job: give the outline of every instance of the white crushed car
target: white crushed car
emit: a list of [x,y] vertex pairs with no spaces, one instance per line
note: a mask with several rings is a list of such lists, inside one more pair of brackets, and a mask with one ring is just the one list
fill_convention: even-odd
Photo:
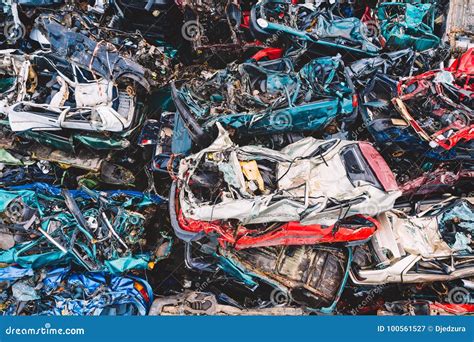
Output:
[[440,281],[447,281],[474,276],[474,254],[472,236],[474,232],[474,198],[449,198],[426,209],[412,217],[397,209],[383,213],[377,217],[381,226],[375,233],[369,243],[370,247],[365,250],[367,258],[361,259],[369,260],[368,264],[360,264],[352,268],[350,276],[354,283],[362,285],[376,285],[388,283],[418,283]]
[[58,131],[66,129],[93,131],[123,132],[129,129],[134,121],[137,108],[137,94],[144,90],[132,79],[125,77],[115,80],[109,80],[80,67],[74,63],[43,53],[36,53],[30,55],[16,54],[14,50],[2,50],[0,54],[0,77],[11,84],[0,96],[0,113],[7,117],[12,130],[18,132],[30,130],[37,131]]
[[237,220],[244,224],[297,221],[303,224],[321,224],[330,225],[345,217],[358,214],[373,215],[392,209],[395,201],[401,195],[391,171],[381,156],[370,143],[360,141],[328,140],[319,140],[308,137],[287,146],[279,151],[273,150],[259,146],[237,146],[231,140],[228,133],[218,124],[220,133],[217,139],[208,147],[193,155],[181,160],[178,177],[179,204],[185,218],[204,221],[223,220]]

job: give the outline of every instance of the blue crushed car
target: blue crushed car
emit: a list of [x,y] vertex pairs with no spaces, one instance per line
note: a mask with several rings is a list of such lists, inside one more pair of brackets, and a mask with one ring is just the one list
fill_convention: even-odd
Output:
[[48,268],[38,270],[37,275],[30,269],[26,269],[15,266],[0,268],[0,284],[2,284],[2,293],[0,297],[0,315],[26,315],[67,316],[128,315],[146,315],[153,300],[153,292],[147,281],[138,277],[130,276],[111,275],[100,272],[73,272],[70,267]]

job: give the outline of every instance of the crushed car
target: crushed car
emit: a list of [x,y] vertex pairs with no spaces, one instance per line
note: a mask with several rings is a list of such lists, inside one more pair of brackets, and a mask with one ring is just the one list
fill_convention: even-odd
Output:
[[307,2],[303,4],[295,4],[289,1],[262,0],[253,6],[250,18],[250,27],[254,35],[260,40],[277,40],[281,37],[285,37],[293,47],[303,47],[316,54],[331,55],[336,52],[349,59],[373,56],[377,55],[381,49],[378,38],[370,34],[371,28],[358,18],[354,17],[344,17],[338,14],[334,8],[325,8],[321,6],[321,2]]
[[2,289],[0,315],[46,315],[50,316],[83,315],[91,316],[104,315],[146,315],[153,300],[153,293],[149,284],[143,279],[131,276],[109,275],[98,272],[90,272],[80,273],[72,271],[69,267],[49,268],[44,268],[35,274],[31,269],[24,269],[14,266],[9,266],[0,270],[0,285]]
[[472,198],[450,198],[423,209],[420,213],[411,216],[396,210],[385,212],[377,217],[381,225],[369,243],[370,248],[361,248],[359,252],[366,255],[359,264],[354,264],[350,273],[350,280],[356,284],[376,285],[390,283],[420,283],[452,280],[473,277],[474,269],[472,265],[472,234],[474,215],[474,210]]
[[251,4],[255,1],[224,0],[214,1],[187,0],[177,2],[183,14],[183,24],[181,30],[182,37],[192,46],[188,58],[192,57],[196,60],[204,60],[210,64],[226,66],[225,64],[234,60],[242,60],[260,50],[261,46],[250,32],[249,21]]
[[[73,130],[121,133],[131,128],[137,119],[136,114],[139,104],[136,99],[137,93],[144,92],[144,88],[137,88],[135,82],[125,77],[122,81],[118,80],[94,79],[94,75],[74,64],[69,64],[65,61],[57,59],[54,55],[42,54],[28,56],[7,52],[2,53],[2,58],[8,68],[4,73],[15,79],[10,94],[4,94],[3,106],[11,128],[13,132],[29,131],[54,131]],[[59,68],[62,63],[66,68]]]
[[208,293],[190,291],[178,295],[156,298],[151,306],[149,314],[154,315],[166,316],[183,315],[228,315],[232,316],[251,315],[278,316],[283,315],[287,316],[291,315],[298,316],[306,314],[304,310],[300,308],[282,307],[273,307],[253,309],[247,309],[227,304],[221,304],[214,294]]
[[436,1],[425,1],[419,2],[401,1],[399,2],[381,2],[376,10],[378,22],[380,23],[380,33],[384,40],[385,47],[389,49],[395,49],[411,47],[418,51],[422,51],[428,49],[439,46],[442,40],[434,33]]
[[[116,274],[132,269],[145,269],[152,267],[159,256],[155,255],[152,250],[145,251],[147,233],[145,227],[154,216],[157,205],[163,202],[163,198],[132,191],[123,191],[99,192],[86,189],[74,190],[61,189],[44,183],[32,183],[0,190],[3,199],[1,211],[2,219],[2,250],[0,254],[0,262],[6,264],[17,264],[23,267],[36,269],[41,267],[72,262],[89,271],[105,271]],[[169,245],[169,237],[162,241],[162,243]]]
[[291,59],[280,59],[231,65],[226,69],[188,81],[181,86],[174,85],[172,95],[177,111],[194,143],[202,147],[209,143],[215,135],[215,123],[218,122],[244,136],[299,132],[312,132],[323,129],[336,119],[351,123],[357,108],[357,98],[351,81],[347,76],[343,61],[340,56],[315,59],[304,65],[297,73]]
[[[220,134],[213,144],[197,153],[181,160],[178,174],[179,208],[185,218],[204,221],[223,220],[235,220],[247,224],[296,221],[305,224],[334,224],[342,218],[354,215],[375,215],[392,208],[395,200],[401,195],[392,173],[379,153],[369,143],[337,140],[319,140],[309,137],[289,145],[280,151],[276,151],[256,146],[236,146],[231,140],[228,132],[220,126]],[[335,182],[339,184],[338,189],[332,186]]]
[[[473,51],[469,51],[447,69],[429,71],[420,75],[404,78],[399,82],[380,74],[374,76],[369,87],[362,94],[362,104],[359,106],[364,123],[373,138],[379,146],[383,146],[383,153],[390,158],[401,158],[407,156],[423,156],[432,161],[469,161],[473,159],[472,140],[473,136],[472,111],[472,90],[469,82],[472,72],[469,62]],[[458,69],[459,61],[465,61],[462,67]]]

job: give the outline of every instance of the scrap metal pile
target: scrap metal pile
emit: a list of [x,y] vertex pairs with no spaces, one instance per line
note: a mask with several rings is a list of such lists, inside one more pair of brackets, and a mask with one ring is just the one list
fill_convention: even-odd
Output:
[[306,315],[310,314],[449,315],[474,314],[474,4],[472,0],[355,1],[241,0],[1,0],[0,31],[0,315]]

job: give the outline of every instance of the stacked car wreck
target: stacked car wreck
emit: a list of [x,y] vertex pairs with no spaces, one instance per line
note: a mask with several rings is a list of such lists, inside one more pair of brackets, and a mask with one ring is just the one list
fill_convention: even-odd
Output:
[[473,26],[470,0],[369,1],[347,2],[267,0],[95,2],[11,0],[3,3],[0,60],[0,314],[13,315],[253,315],[364,314],[396,315],[474,313],[474,251],[474,181],[474,67]]

